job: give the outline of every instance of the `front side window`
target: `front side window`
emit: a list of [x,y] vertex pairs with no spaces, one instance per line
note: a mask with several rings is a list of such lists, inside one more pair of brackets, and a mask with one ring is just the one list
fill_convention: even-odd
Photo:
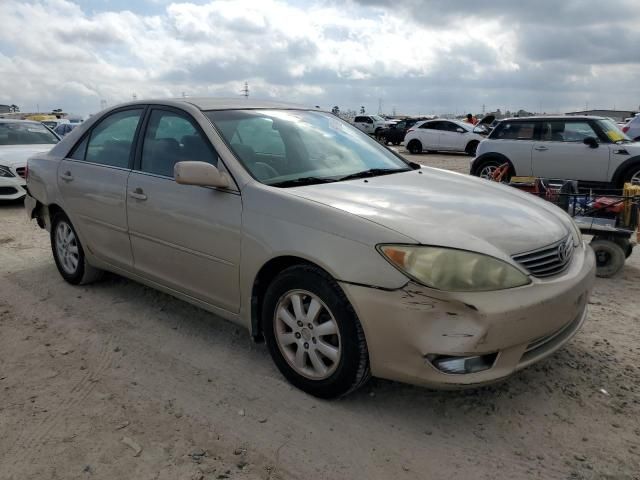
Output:
[[[279,186],[292,186],[296,183],[321,183],[344,180],[348,176],[364,174],[370,176],[409,170],[407,163],[397,157],[361,131],[332,115],[314,111],[272,110],[222,110],[205,112],[236,156],[253,177],[265,184]],[[243,131],[250,129],[258,130],[258,125],[262,133],[255,135],[242,135]]]
[[[629,137],[618,128],[616,124],[610,120],[606,119],[600,119],[596,121],[597,124],[611,142],[619,142],[632,141]],[[640,122],[640,117],[636,117],[632,121]]]
[[142,149],[141,170],[147,172],[169,177],[173,177],[175,163],[182,161],[201,161],[217,165],[217,156],[210,143],[200,132],[191,120],[180,114],[163,110],[153,110],[150,115]]
[[598,138],[598,136],[589,123],[584,121],[544,121],[541,125],[541,140],[546,141],[571,142],[583,142],[585,138],[590,137]]
[[109,115],[98,123],[93,129],[88,140],[85,157],[86,161],[105,165],[126,168],[129,166],[129,160],[131,153],[136,130],[143,111],[142,109],[120,111]]
[[534,140],[535,130],[535,123],[531,122],[502,122],[491,137],[492,139],[515,140]]
[[0,122],[0,145],[19,145],[42,144],[54,144],[59,142],[58,138],[48,129],[43,124],[32,122]]

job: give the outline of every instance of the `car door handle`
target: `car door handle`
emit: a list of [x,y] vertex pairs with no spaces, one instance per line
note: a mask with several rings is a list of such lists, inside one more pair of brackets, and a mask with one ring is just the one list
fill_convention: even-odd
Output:
[[147,197],[144,193],[142,189],[138,187],[133,191],[129,192],[129,196],[135,199],[143,201],[147,199]]
[[72,176],[70,171],[65,172],[65,173],[60,175],[60,178],[63,180],[68,182],[73,180],[74,177]]
[[547,151],[548,149],[548,147],[543,146],[540,146],[533,148],[538,151]]

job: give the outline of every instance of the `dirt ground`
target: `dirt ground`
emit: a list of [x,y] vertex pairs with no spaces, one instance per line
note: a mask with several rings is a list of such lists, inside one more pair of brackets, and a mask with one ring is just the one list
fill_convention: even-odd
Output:
[[[20,204],[0,205],[0,479],[399,479],[601,479],[640,479],[640,249],[633,254],[622,273],[615,279],[598,279],[590,307],[590,317],[583,330],[559,353],[495,386],[461,392],[440,392],[375,379],[358,392],[338,401],[321,401],[290,387],[274,368],[264,345],[252,343],[246,332],[212,315],[159,292],[115,276],[86,287],[71,287],[58,275],[51,256],[47,233],[27,221]],[[468,171],[468,156],[424,154],[411,159],[463,172]]]

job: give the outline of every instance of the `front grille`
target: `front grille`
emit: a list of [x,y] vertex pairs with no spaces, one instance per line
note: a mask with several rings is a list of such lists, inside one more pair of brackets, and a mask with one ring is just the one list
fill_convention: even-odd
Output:
[[19,176],[23,178],[25,178],[25,174],[26,168],[24,167],[18,167],[20,168],[16,168],[16,171]]
[[513,259],[522,266],[534,276],[543,278],[559,274],[567,268],[572,258],[574,249],[573,241],[571,235],[559,241],[545,247],[531,251],[518,254],[513,256]]

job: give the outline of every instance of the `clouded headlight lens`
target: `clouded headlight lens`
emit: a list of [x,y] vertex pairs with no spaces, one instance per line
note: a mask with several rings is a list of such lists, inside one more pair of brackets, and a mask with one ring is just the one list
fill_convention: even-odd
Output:
[[481,254],[460,250],[438,247],[395,245],[380,245],[378,249],[386,259],[409,277],[429,287],[441,290],[462,292],[467,291],[488,291],[512,288],[522,286],[530,283],[529,277],[510,264],[496,258]]

